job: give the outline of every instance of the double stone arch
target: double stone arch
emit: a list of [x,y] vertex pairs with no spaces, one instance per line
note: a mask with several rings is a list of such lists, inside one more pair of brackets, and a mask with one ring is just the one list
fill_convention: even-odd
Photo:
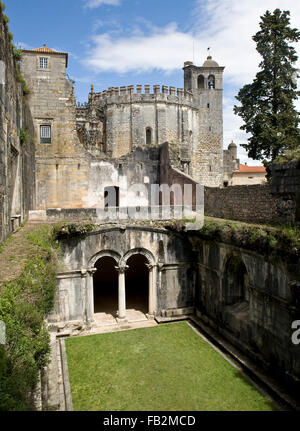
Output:
[[123,256],[119,253],[113,250],[102,250],[91,257],[88,266],[88,272],[90,277],[89,286],[89,295],[90,301],[89,307],[91,320],[93,320],[94,310],[93,278],[93,275],[96,271],[95,265],[98,260],[104,257],[110,257],[114,259],[116,263],[116,269],[119,273],[118,286],[118,316],[121,320],[126,318],[126,297],[125,276],[125,272],[128,267],[127,262],[130,257],[134,255],[143,255],[146,259],[148,263],[146,264],[149,270],[149,296],[148,303],[149,307],[148,314],[152,316],[155,314],[156,308],[157,289],[156,285],[157,275],[157,264],[153,255],[150,251],[144,248],[135,248],[126,252]]
[[113,258],[118,266],[122,266],[126,264],[128,260],[131,256],[139,254],[144,256],[147,260],[149,265],[153,266],[157,264],[153,255],[149,250],[142,248],[135,248],[126,252],[122,257],[120,253],[119,253],[113,250],[103,250],[97,253],[90,258],[88,266],[90,268],[94,268],[95,265],[98,260],[104,257],[109,257]]

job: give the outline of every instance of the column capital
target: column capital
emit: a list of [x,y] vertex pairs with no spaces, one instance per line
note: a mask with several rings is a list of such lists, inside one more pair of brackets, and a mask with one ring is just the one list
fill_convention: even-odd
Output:
[[158,263],[157,266],[158,270],[161,271],[163,270],[164,264],[162,263]]
[[150,270],[148,271],[152,271],[155,265],[154,264],[150,264],[146,263],[145,266]]
[[94,274],[97,270],[97,268],[88,268],[87,271],[90,275],[94,275]]
[[81,268],[80,273],[81,271],[81,276],[84,277],[88,276],[87,275],[87,269],[83,268]]
[[121,274],[125,273],[125,272],[129,267],[128,265],[124,264],[120,264],[119,266],[115,266],[115,269]]

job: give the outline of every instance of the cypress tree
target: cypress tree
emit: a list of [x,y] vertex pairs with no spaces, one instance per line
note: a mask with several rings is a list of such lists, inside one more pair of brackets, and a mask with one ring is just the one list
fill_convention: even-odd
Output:
[[234,106],[234,112],[243,119],[244,125],[240,128],[250,134],[247,144],[241,144],[247,151],[249,157],[258,160],[263,160],[266,165],[273,160],[288,150],[292,150],[300,148],[299,119],[299,114],[295,108],[294,102],[300,94],[297,90],[297,70],[294,65],[298,58],[295,49],[291,44],[299,41],[300,33],[297,29],[290,27],[290,12],[277,9],[272,13],[268,11],[261,17],[260,30],[252,38],[256,43],[256,49],[263,58],[259,66],[260,70],[251,84],[246,85],[240,90],[236,98],[242,106]]

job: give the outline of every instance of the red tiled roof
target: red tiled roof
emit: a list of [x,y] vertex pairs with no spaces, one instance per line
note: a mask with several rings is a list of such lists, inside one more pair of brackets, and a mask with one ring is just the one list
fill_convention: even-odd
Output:
[[32,50],[33,51],[38,52],[53,53],[57,53],[57,52],[45,46],[43,46],[43,47]]
[[37,52],[38,53],[53,54],[58,55],[62,55],[66,56],[66,68],[68,65],[68,53],[58,52],[53,50],[49,48],[44,44],[44,46],[36,49],[30,50],[25,50],[27,49],[22,50],[23,52],[28,53],[33,53]]
[[263,166],[250,166],[242,164],[240,164],[240,169],[236,171],[233,172],[236,173],[266,173],[266,168]]

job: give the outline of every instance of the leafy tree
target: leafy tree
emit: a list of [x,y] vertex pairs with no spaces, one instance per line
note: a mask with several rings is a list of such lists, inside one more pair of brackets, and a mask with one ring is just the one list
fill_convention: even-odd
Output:
[[299,114],[295,109],[294,102],[300,94],[297,90],[297,70],[294,65],[298,58],[295,49],[290,43],[298,42],[300,38],[300,32],[296,29],[290,27],[290,12],[277,9],[272,14],[268,10],[261,18],[260,26],[261,30],[255,34],[252,39],[258,44],[256,48],[263,59],[259,65],[260,70],[251,84],[246,85],[240,90],[236,98],[242,106],[234,106],[234,112],[243,119],[244,125],[240,128],[251,135],[247,144],[241,144],[248,152],[249,157],[258,160],[263,160],[267,166],[269,159],[273,160],[287,150],[292,150],[300,147]]

